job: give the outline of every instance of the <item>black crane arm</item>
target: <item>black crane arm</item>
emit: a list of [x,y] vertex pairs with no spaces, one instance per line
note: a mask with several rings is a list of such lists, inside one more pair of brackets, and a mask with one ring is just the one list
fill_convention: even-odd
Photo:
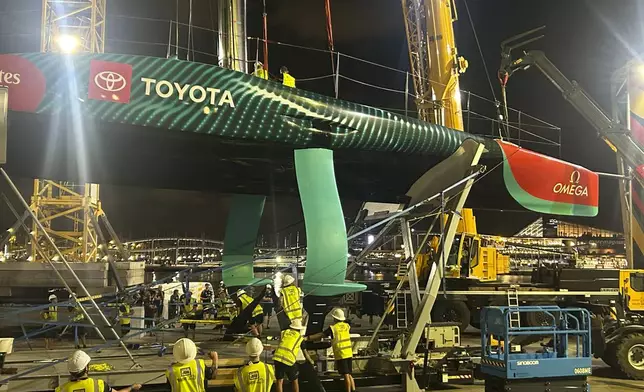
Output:
[[547,57],[543,51],[527,51],[522,57],[512,60],[510,50],[514,47],[509,47],[503,54],[500,75],[501,79],[505,80],[518,70],[525,70],[534,65],[562,94],[565,99],[593,126],[601,137],[634,169],[644,165],[644,150],[631,138],[630,131],[617,122],[612,120],[590,96],[574,81],[569,80]]

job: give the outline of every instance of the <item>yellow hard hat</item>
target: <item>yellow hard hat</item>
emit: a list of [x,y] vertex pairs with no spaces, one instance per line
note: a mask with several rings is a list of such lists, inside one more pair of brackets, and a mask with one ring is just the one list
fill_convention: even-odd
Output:
[[197,348],[194,342],[187,338],[181,338],[175,342],[174,346],[172,351],[174,359],[178,362],[184,364],[194,360],[197,354]]
[[344,311],[343,310],[339,308],[335,308],[332,312],[331,315],[333,318],[339,321],[344,321],[346,320]]
[[91,360],[90,356],[82,350],[76,350],[69,358],[67,364],[69,372],[75,374],[82,372],[88,365]]
[[248,341],[246,345],[245,350],[248,356],[253,357],[258,357],[262,353],[264,348],[262,343],[259,339],[255,338],[253,338]]

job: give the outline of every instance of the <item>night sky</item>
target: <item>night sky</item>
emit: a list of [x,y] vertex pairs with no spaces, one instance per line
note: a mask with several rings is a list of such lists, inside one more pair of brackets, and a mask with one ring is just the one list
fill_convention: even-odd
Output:
[[[499,43],[506,38],[537,26],[546,25],[545,38],[529,47],[543,50],[568,77],[576,80],[605,108],[610,108],[609,90],[611,73],[642,50],[644,1],[558,1],[550,0],[532,1],[468,0],[467,4],[481,45],[495,94],[500,95],[496,76],[500,56]],[[104,208],[119,233],[127,239],[172,234],[202,236],[222,240],[229,200],[228,196],[211,193],[171,190],[155,190],[104,184],[101,189]],[[405,71],[409,68],[400,1],[391,0],[331,0],[336,51]],[[592,127],[584,121],[537,70],[515,74],[508,84],[509,105],[562,128],[562,158],[597,171],[615,172],[615,157],[602,141],[598,140]],[[167,49],[169,20],[174,19],[175,0],[108,0],[107,51],[165,57]],[[270,40],[320,49],[327,49],[323,0],[266,0],[269,21],[268,32]],[[0,3],[0,52],[26,52],[39,50],[40,0],[5,0]],[[461,79],[461,88],[493,100],[493,96],[474,37],[464,0],[456,0],[459,18],[456,24],[457,42],[460,54],[469,59],[469,69]],[[270,45],[270,73],[278,76],[280,65],[287,65],[294,77],[305,78],[332,74],[329,53]],[[297,198],[274,196],[267,202],[261,231],[268,236],[285,227],[284,234],[303,231],[300,206]],[[340,73],[354,79],[394,89],[404,89],[405,75],[342,59]],[[342,79],[339,97],[381,107],[403,110],[406,103],[401,95],[371,89]],[[529,212],[477,212],[480,232],[512,234],[537,216]],[[600,216],[586,223],[610,229],[620,229],[616,181],[601,180]],[[194,28],[195,61],[215,63],[216,34],[210,31]],[[193,25],[216,30],[216,0],[193,0]],[[261,0],[248,0],[248,37],[261,37]],[[311,82],[301,82],[298,87],[333,95],[332,78]],[[489,122],[472,121],[469,132],[490,135],[493,130]],[[344,202],[346,218],[352,219],[361,202],[348,200]],[[188,23],[188,0],[180,0],[180,22]],[[6,210],[0,208],[0,227],[6,227],[12,222]],[[182,28],[178,46],[187,47],[187,28]],[[256,41],[250,40],[248,58],[255,59]],[[489,189],[489,199],[494,200],[505,189]],[[29,193],[29,180],[20,179],[21,189]],[[491,104],[479,110],[489,115],[495,115]],[[179,57],[185,58],[186,50],[180,48]],[[538,146],[525,146],[539,150]]]

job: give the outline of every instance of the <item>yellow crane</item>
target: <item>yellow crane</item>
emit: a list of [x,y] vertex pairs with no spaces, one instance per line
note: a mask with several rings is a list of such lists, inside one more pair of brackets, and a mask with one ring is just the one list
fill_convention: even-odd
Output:
[[416,93],[416,102],[419,118],[426,121],[446,126],[453,129],[464,131],[459,83],[459,74],[464,72],[467,67],[467,61],[462,57],[458,56],[454,35],[453,24],[457,19],[456,7],[453,0],[402,0],[402,5],[409,52],[411,72]]
[[[464,58],[458,55],[453,26],[458,17],[455,5],[453,0],[402,0],[402,5],[408,44],[411,69],[416,96],[416,105],[420,119],[462,131],[464,130],[459,82],[459,75],[466,71],[468,63]],[[495,280],[498,269],[496,256],[496,249],[481,246],[483,242],[476,230],[475,217],[470,209],[463,209],[463,219],[457,231],[461,233],[453,251],[454,255],[448,262],[451,268],[449,276],[453,278],[473,278],[483,281]],[[427,273],[432,262],[429,255],[421,255],[417,261],[417,271],[421,277]],[[475,248],[465,249],[463,244],[470,244]]]

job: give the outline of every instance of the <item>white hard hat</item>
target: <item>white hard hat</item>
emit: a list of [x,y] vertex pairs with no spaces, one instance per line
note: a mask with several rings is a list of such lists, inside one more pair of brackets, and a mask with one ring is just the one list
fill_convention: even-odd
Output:
[[290,323],[289,328],[299,330],[304,330],[306,327],[302,325],[302,323],[300,319],[295,319]]
[[57,300],[57,296],[54,294],[50,294],[48,298],[49,301],[56,300]]
[[295,279],[290,275],[285,275],[283,279],[283,286],[288,286],[294,283],[295,281]]
[[172,351],[174,359],[178,362],[184,364],[194,360],[197,354],[197,348],[194,342],[187,338],[182,338],[177,340],[173,346],[173,350]]
[[331,314],[331,315],[333,318],[339,321],[344,321],[346,320],[344,311],[343,310],[339,308],[334,308]]
[[77,374],[81,372],[86,369],[91,360],[90,356],[81,350],[76,350],[69,358],[67,364],[69,373]]
[[239,289],[236,294],[238,295],[236,296],[241,296],[242,294],[246,294],[245,290],[243,289]]
[[264,348],[262,343],[258,338],[253,338],[248,341],[246,345],[245,350],[248,356],[253,357],[259,357],[261,353],[262,353]]

